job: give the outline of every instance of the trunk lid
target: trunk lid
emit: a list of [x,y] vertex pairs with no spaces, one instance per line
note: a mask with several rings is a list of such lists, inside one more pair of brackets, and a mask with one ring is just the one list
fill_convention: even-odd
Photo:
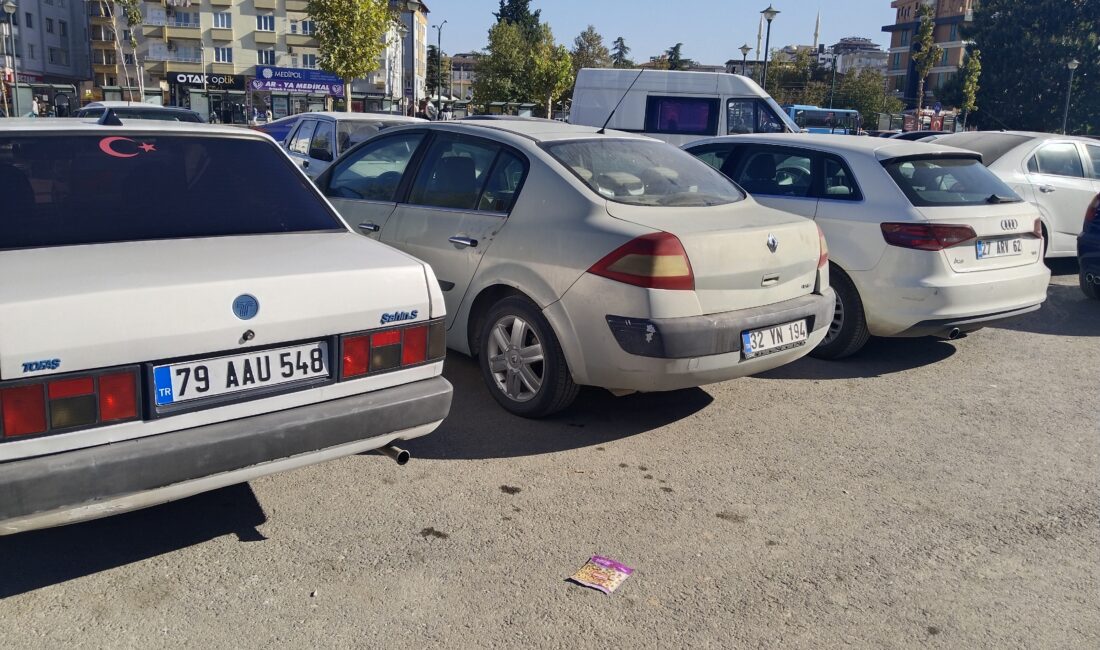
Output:
[[[384,312],[417,310],[417,320],[429,318],[429,296],[423,264],[388,247],[349,232],[333,232],[151,241],[0,251],[0,313],[0,380],[235,350],[243,346],[242,335],[248,329],[256,334],[247,347],[316,339],[330,335],[379,327]],[[231,306],[241,294],[252,294],[259,302],[259,311],[249,320],[238,319]],[[60,359],[57,369],[24,373],[23,363]]]
[[[1035,221],[1039,216],[1034,207],[1026,202],[942,207],[916,207],[919,214],[930,222],[935,223],[971,226],[977,235],[977,240],[944,249],[943,253],[952,270],[965,273],[997,270],[1039,263],[1042,256],[1042,240],[1033,234]],[[984,249],[980,257],[978,248],[979,241]]]
[[[820,251],[817,227],[812,221],[763,206],[750,199],[735,203],[710,207],[666,207],[638,206],[608,201],[607,212],[615,218],[676,235],[684,246],[694,273],[696,292],[704,315],[767,305],[807,295],[813,291]],[[777,245],[774,251],[769,247],[769,237],[774,237]]]

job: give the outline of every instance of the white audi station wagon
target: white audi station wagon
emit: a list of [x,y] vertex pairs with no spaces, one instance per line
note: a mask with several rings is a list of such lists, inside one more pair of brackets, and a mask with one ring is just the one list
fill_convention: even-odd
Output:
[[452,388],[442,376],[445,303],[430,267],[410,256],[352,233],[308,180],[268,136],[244,129],[135,120],[123,123],[109,110],[101,120],[0,120],[0,475],[0,535],[68,523],[148,506],[299,466],[376,449],[399,455],[392,443],[431,433],[448,413]]
[[811,221],[759,205],[724,176],[679,149],[648,137],[535,119],[481,119],[390,128],[345,154],[316,182],[344,217],[364,233],[427,261],[437,273],[445,303],[448,346],[477,357],[490,392],[505,409],[530,418],[547,415],[568,406],[580,385],[599,386],[616,392],[676,390],[758,373],[802,357],[823,338],[835,303],[829,286],[824,239]]

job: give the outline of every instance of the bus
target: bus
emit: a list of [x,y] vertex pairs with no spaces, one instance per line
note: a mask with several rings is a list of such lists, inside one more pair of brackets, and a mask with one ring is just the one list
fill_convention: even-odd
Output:
[[804,131],[812,133],[857,134],[860,132],[860,114],[856,110],[823,108],[815,106],[797,105],[791,105],[784,108],[790,118]]

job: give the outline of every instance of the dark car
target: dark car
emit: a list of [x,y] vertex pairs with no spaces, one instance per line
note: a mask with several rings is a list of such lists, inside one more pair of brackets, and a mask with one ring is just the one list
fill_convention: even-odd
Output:
[[76,111],[73,117],[82,118],[99,118],[109,108],[120,118],[198,123],[205,122],[197,112],[188,109],[177,107],[171,107],[133,102],[93,102]]
[[918,141],[924,138],[934,136],[947,135],[953,132],[937,130],[921,130],[917,131],[911,131],[898,133],[886,137],[893,139],[912,141]]
[[275,140],[281,143],[294,128],[298,121],[301,115],[291,115],[263,124],[252,127],[256,130],[266,133]]
[[1079,275],[1080,286],[1085,295],[1093,299],[1100,299],[1100,194],[1098,194],[1091,203],[1085,215],[1083,229],[1077,240],[1078,257],[1080,266]]

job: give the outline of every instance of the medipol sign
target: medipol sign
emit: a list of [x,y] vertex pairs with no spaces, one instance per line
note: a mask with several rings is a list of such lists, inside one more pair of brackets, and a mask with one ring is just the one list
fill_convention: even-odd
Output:
[[330,73],[318,70],[261,66],[256,66],[256,76],[251,82],[252,90],[258,90],[279,91],[330,95],[340,97],[344,96],[344,84],[340,78]]

